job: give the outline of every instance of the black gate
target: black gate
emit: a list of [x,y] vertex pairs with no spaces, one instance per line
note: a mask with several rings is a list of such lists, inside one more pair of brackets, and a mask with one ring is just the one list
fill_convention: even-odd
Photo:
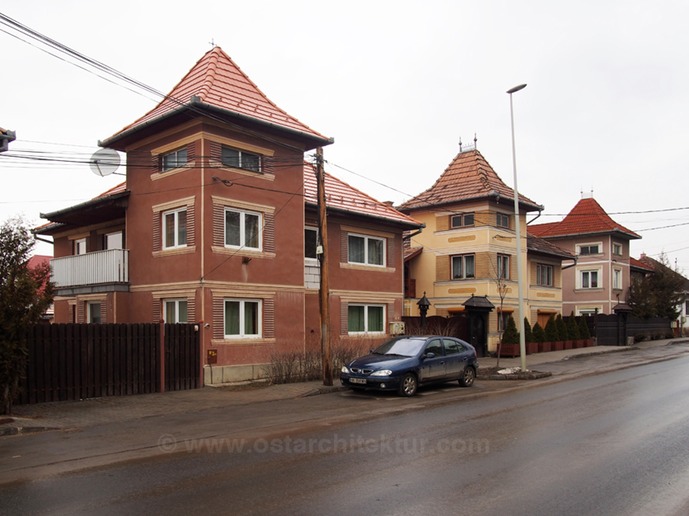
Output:
[[165,353],[165,390],[173,391],[200,388],[200,333],[196,324],[165,324],[164,329]]

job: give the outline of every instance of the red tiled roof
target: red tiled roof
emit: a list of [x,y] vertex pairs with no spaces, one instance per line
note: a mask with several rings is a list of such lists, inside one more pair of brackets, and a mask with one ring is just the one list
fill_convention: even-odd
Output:
[[[399,209],[404,211],[463,201],[499,197],[507,199],[514,199],[514,190],[506,185],[495,172],[478,150],[470,150],[458,154],[431,188],[402,204]],[[531,211],[542,210],[541,206],[520,193],[519,198],[521,206]]]
[[529,225],[528,230],[533,235],[544,238],[587,234],[620,232],[632,239],[642,238],[638,234],[615,222],[593,198],[586,198],[580,200],[561,222]]
[[220,47],[216,46],[207,52],[157,106],[137,120],[103,142],[105,146],[157,119],[176,111],[190,107],[200,107],[205,105],[238,115],[276,127],[299,133],[313,139],[322,140],[322,144],[332,143],[332,140],[315,131],[284,111],[271,101],[248,77]]
[[544,239],[538,237],[530,234],[527,234],[527,249],[529,252],[533,252],[555,256],[564,259],[573,259],[576,257],[570,252],[560,248]]
[[44,255],[34,255],[29,258],[27,264],[29,269],[33,269],[39,266],[44,265],[49,265],[52,256]]
[[[377,218],[416,228],[422,227],[422,223],[400,212],[391,206],[376,200],[326,172],[325,179],[326,205],[329,209]],[[305,202],[312,205],[317,205],[317,184],[315,167],[309,163],[304,163]]]
[[644,270],[650,272],[654,272],[654,269],[655,270],[653,266],[633,257],[630,257],[630,266],[635,268]]

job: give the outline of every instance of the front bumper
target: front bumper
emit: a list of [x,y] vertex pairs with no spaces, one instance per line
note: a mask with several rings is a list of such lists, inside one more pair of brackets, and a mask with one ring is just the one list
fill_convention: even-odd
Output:
[[340,380],[343,386],[355,389],[376,390],[397,390],[400,384],[401,378],[397,376],[381,377],[375,377],[359,375],[340,373]]

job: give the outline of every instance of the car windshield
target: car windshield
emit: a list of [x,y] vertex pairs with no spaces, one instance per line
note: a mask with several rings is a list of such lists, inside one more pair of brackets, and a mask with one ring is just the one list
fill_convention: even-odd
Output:
[[409,356],[407,357],[415,356],[419,353],[425,344],[426,340],[425,339],[411,338],[402,338],[400,339],[395,339],[387,342],[381,345],[373,351],[376,354],[394,355]]

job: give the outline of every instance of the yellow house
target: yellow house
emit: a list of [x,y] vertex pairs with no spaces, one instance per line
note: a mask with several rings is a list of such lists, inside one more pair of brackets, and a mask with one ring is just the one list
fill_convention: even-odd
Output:
[[519,194],[519,217],[515,222],[514,191],[501,180],[478,150],[472,148],[457,155],[432,187],[401,205],[398,209],[425,224],[425,230],[410,237],[405,270],[407,285],[404,311],[407,316],[419,316],[418,300],[424,293],[431,304],[428,315],[469,317],[471,309],[478,311],[478,317],[470,317],[469,325],[472,343],[480,354],[495,352],[505,320],[510,315],[519,320],[515,223],[519,223],[522,241],[525,315],[532,325],[538,320],[543,326],[549,316],[562,312],[561,272],[562,261],[574,258],[571,254],[538,238],[527,235],[527,213],[541,211],[544,207]]

